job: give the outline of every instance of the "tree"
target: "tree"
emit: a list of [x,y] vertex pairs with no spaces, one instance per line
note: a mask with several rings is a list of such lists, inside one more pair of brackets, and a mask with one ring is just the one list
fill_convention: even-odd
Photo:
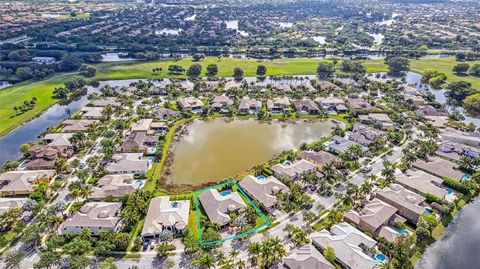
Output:
[[193,261],[193,263],[203,268],[207,268],[208,269],[213,267],[214,263],[214,261],[211,255],[207,253],[205,253],[198,259]]
[[85,76],[88,77],[94,77],[96,75],[97,69],[93,66],[85,64],[82,64],[80,68],[81,73]]
[[480,77],[480,64],[477,63],[470,67],[469,72],[470,75]]
[[244,72],[243,69],[236,67],[234,69],[233,76],[235,80],[242,80],[244,76]]
[[265,65],[259,65],[257,66],[256,75],[259,77],[265,77],[266,73],[267,73],[267,69]]
[[480,115],[480,94],[474,94],[469,96],[464,99],[463,104],[464,108],[470,113],[474,115]]
[[72,269],[82,269],[87,268],[90,264],[90,259],[85,256],[81,255],[74,255],[76,256],[71,256],[69,262],[69,268]]
[[46,268],[44,269],[49,269],[60,264],[60,260],[61,256],[57,253],[52,251],[47,250],[42,253],[39,260],[34,266],[35,269],[41,269]]
[[349,72],[362,74],[366,72],[366,69],[361,62],[362,61],[350,60],[346,59],[342,61],[341,66],[341,70],[345,72]]
[[320,62],[316,70],[317,76],[321,79],[325,79],[332,76],[334,74],[335,70],[334,64],[333,63],[325,62]]
[[413,269],[414,267],[410,258],[410,249],[413,242],[413,237],[403,236],[399,236],[396,241],[396,244],[394,244],[392,254],[393,257],[390,261],[389,265],[396,269]]
[[199,76],[200,76],[202,70],[202,66],[199,64],[194,64],[189,67],[187,72],[187,76],[195,78]]
[[389,69],[389,73],[393,75],[398,75],[402,73],[402,72],[406,72],[410,70],[410,62],[407,58],[401,57],[390,57],[392,58],[387,58],[385,59],[385,63],[387,64]]
[[82,60],[78,57],[74,55],[68,54],[66,54],[62,56],[61,60],[58,65],[60,71],[73,71],[79,69],[82,63]]
[[460,63],[456,65],[455,65],[452,70],[458,75],[465,75],[469,69],[470,67],[470,65],[466,63]]
[[448,97],[453,99],[457,101],[462,101],[473,92],[473,88],[472,90],[471,85],[469,82],[461,81],[454,81],[449,84],[448,88],[449,92],[448,93]]
[[216,76],[218,73],[218,66],[215,64],[211,64],[206,67],[207,72],[207,76],[212,77]]
[[248,249],[248,254],[251,262],[253,266],[257,265],[259,256],[261,252],[261,248],[262,248],[261,244],[257,242],[253,242],[249,244]]
[[4,163],[3,167],[3,171],[7,172],[8,171],[12,171],[16,169],[17,169],[20,164],[20,163],[14,160],[8,160]]
[[328,261],[333,264],[335,262],[336,256],[335,250],[331,247],[327,247],[324,251],[323,254]]
[[98,264],[98,269],[115,269],[119,268],[114,264],[114,258],[110,257],[106,259]]
[[205,58],[205,55],[201,53],[196,53],[192,56],[194,62],[195,61],[199,61]]
[[15,251],[8,252],[3,259],[5,267],[5,269],[11,269],[16,268],[20,269],[20,265],[26,253],[20,250],[13,250]]

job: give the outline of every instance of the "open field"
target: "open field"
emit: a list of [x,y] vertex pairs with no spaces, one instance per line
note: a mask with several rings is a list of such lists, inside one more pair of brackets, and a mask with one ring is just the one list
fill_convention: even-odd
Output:
[[[185,58],[177,60],[164,60],[149,62],[126,62],[104,63],[96,65],[98,71],[95,80],[111,80],[144,78],[185,77],[185,75],[179,76],[172,76],[168,74],[168,66],[172,64],[180,65],[186,69],[193,63],[202,64],[202,76],[205,75],[207,64],[217,64],[219,71],[218,76],[229,77],[233,75],[233,68],[238,67],[243,69],[246,76],[255,76],[257,65],[262,64],[267,67],[267,75],[314,75],[319,62],[330,60],[309,59],[305,58],[274,60],[265,60],[222,58],[209,57],[199,62],[193,62],[191,58]],[[0,90],[0,136],[4,135],[19,125],[30,120],[57,101],[51,98],[54,87],[62,86],[63,82],[75,75],[69,74],[63,74],[38,82],[25,82]],[[480,78],[468,76],[462,77],[456,75],[450,70],[457,63],[454,57],[450,58],[428,59],[411,60],[411,71],[422,73],[429,69],[433,69],[446,74],[449,81],[465,80],[471,83],[475,89],[480,89]],[[381,58],[373,60],[365,60],[364,64],[368,72],[384,72],[388,69]],[[37,98],[37,104],[35,108],[17,116],[12,107],[20,105],[26,100],[30,100],[33,96]],[[160,67],[164,70],[159,74],[154,74],[151,69]],[[480,61],[469,62],[471,65]]]

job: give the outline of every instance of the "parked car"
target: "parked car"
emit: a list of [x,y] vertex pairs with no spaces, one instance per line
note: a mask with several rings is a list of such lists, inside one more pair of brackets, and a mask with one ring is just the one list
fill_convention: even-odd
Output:
[[370,166],[365,166],[363,169],[363,173],[369,173],[374,169]]

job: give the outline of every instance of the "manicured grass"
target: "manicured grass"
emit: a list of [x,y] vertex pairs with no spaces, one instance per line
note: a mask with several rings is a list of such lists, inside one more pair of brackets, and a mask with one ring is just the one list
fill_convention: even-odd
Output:
[[195,208],[195,206],[192,206],[193,209],[190,210],[189,217],[188,228],[190,233],[191,233],[197,238],[199,238],[198,223],[197,215]]
[[[68,75],[59,75],[46,80],[35,82],[30,81],[19,83],[1,90],[0,91],[0,136],[4,135],[21,124],[35,117],[50,106],[54,104],[56,100],[52,98],[52,94],[55,87],[62,86],[64,81],[68,78],[74,77],[69,73]],[[37,102],[34,108],[22,114],[17,114],[13,107],[22,105],[25,100],[30,101],[33,97],[37,97]]]

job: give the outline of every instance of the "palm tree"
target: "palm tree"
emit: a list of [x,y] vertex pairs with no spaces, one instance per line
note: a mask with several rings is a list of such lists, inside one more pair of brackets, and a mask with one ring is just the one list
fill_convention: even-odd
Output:
[[226,259],[225,255],[223,251],[218,251],[216,255],[217,266],[219,266],[225,264],[226,260]]
[[390,183],[394,181],[395,177],[395,165],[388,161],[389,160],[384,160],[383,164],[384,168],[381,173],[381,174],[386,180],[386,181]]
[[239,260],[236,265],[237,269],[245,269],[246,267],[246,262],[243,260]]
[[232,249],[229,254],[229,255],[232,260],[234,264],[235,262],[236,257],[238,257],[239,253],[237,250],[233,249]]
[[251,261],[252,265],[257,265],[259,256],[262,250],[261,244],[257,242],[253,242],[249,244],[248,249],[248,254]]
[[89,196],[93,194],[93,190],[92,186],[91,186],[87,184],[83,186],[80,189],[80,193],[81,197],[85,199],[86,200],[88,200]]
[[366,195],[371,192],[371,191],[373,187],[373,183],[369,181],[371,180],[368,180],[364,181],[360,187],[360,192],[364,195]]
[[213,263],[214,263],[213,259],[211,255],[207,253],[206,252],[203,256],[202,255],[198,261],[198,265],[199,265],[204,268],[206,268],[208,269],[213,267]]

